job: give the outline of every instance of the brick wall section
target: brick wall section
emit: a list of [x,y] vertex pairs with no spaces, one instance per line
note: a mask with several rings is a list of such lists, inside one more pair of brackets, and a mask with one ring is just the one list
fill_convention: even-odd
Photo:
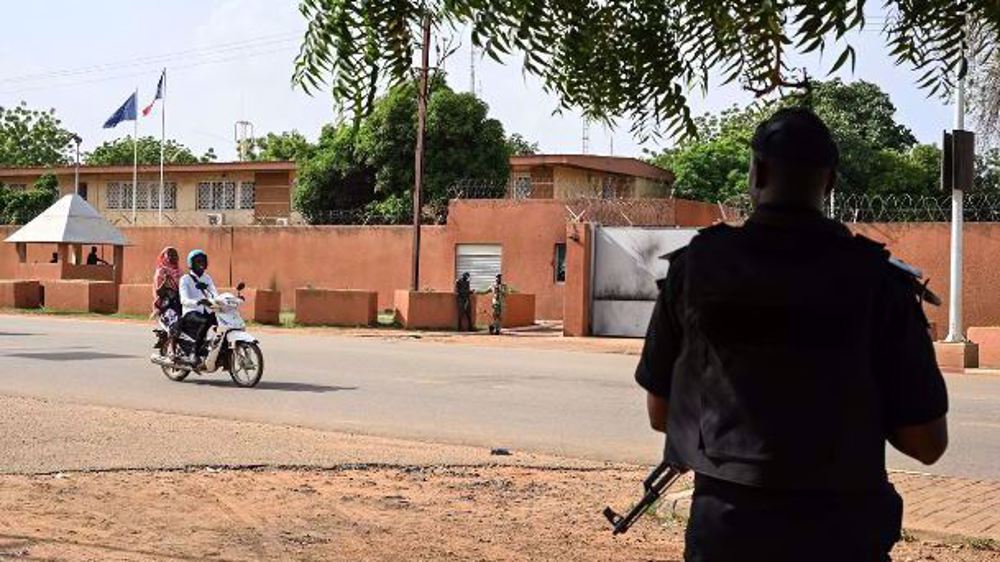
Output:
[[49,310],[71,312],[89,312],[109,314],[117,312],[117,286],[112,282],[102,281],[56,280],[43,281],[45,300],[45,308]]
[[377,322],[377,304],[378,294],[370,291],[299,288],[295,292],[295,319],[298,324],[309,325],[371,326]]
[[405,290],[397,290],[394,295],[395,301],[396,321],[406,329],[434,329],[453,330],[457,328],[457,303],[455,293],[443,292],[416,292]]
[[38,281],[12,280],[0,280],[0,308],[18,308],[25,309],[38,308],[40,305],[40,289]]

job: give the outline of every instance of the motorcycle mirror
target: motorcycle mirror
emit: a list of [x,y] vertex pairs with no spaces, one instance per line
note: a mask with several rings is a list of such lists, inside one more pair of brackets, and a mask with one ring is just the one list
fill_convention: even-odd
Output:
[[245,287],[245,283],[241,282],[236,286],[237,291],[242,291]]

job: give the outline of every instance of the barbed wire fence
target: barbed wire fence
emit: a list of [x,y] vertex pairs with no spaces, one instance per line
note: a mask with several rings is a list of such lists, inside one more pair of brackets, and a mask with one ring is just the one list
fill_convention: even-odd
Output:
[[[835,194],[826,200],[825,209],[828,217],[846,223],[928,222],[949,222],[951,218],[952,199],[950,195],[876,194]],[[1000,222],[1000,193],[971,193],[965,194],[963,201],[963,219],[968,222]],[[734,222],[746,219],[753,209],[749,196],[742,195],[725,200],[721,205],[724,220]]]

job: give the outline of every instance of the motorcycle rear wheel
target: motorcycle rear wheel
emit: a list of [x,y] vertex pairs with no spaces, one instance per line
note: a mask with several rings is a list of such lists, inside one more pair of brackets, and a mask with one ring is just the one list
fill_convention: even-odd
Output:
[[[172,381],[179,382],[185,380],[191,371],[187,369],[172,367],[161,365],[161,369],[164,375]],[[173,348],[176,346],[168,342],[159,348],[159,353],[161,357],[174,357],[169,352],[167,348],[169,347]]]
[[264,361],[262,351],[257,343],[240,341],[236,343],[232,350],[229,365],[229,373],[232,379],[237,386],[248,388],[256,386],[261,379],[264,369]]

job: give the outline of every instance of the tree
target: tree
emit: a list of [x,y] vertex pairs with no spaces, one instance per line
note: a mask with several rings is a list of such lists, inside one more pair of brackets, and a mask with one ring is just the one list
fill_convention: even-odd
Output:
[[62,127],[61,121],[55,117],[55,110],[39,111],[30,109],[22,102],[11,108],[0,107],[0,166],[13,167],[54,166],[68,163],[72,134]]
[[[390,221],[401,220],[411,209],[410,197],[414,183],[414,160],[416,117],[416,86],[411,82],[394,87],[376,102],[374,111],[355,127],[348,123],[325,127],[313,157],[305,160],[300,171],[295,199],[297,209],[305,215],[321,216],[321,210],[353,208],[345,205],[369,207],[370,212]],[[439,74],[431,82],[426,130],[425,181],[425,200],[429,207],[444,205],[449,197],[449,188],[459,180],[471,178],[489,180],[507,179],[509,168],[507,139],[500,121],[488,117],[488,106],[473,94],[454,92],[445,82],[443,75]]]
[[513,133],[506,139],[507,151],[508,156],[532,155],[537,153],[539,150],[539,146],[537,142],[530,142],[518,133]]
[[265,136],[254,139],[250,153],[250,159],[258,161],[302,161],[312,156],[317,148],[311,143],[298,131],[294,130],[280,133],[269,133]]
[[[807,84],[787,62],[795,54],[821,52],[865,24],[864,1],[789,0],[777,3],[751,0],[677,2],[617,1],[510,2],[502,0],[374,0],[359,3],[346,0],[300,0],[300,10],[309,22],[295,65],[293,81],[310,92],[330,84],[335,101],[358,120],[372,111],[379,90],[408,81],[421,21],[430,15],[437,29],[469,25],[473,42],[495,60],[515,52],[523,53],[524,70],[542,79],[547,90],[557,94],[563,108],[582,108],[586,116],[606,120],[619,116],[629,117],[638,133],[695,133],[686,95],[689,89],[707,91],[717,75],[721,83],[737,82],[760,97]],[[976,21],[986,38],[981,48],[994,51],[1000,31],[1000,13],[994,0],[886,0],[884,35],[896,62],[924,72],[917,84],[935,94],[947,92],[956,77],[965,73],[966,20]],[[831,72],[855,61],[856,53],[849,45],[832,60]]]
[[354,131],[350,126],[342,125],[324,127],[319,143],[311,156],[303,160],[297,175],[296,188],[293,194],[293,205],[311,223],[319,223],[325,211],[360,208],[374,199],[374,171],[361,162],[355,147]]
[[[134,157],[133,139],[129,136],[104,143],[84,155],[84,162],[89,165],[119,166],[132,165]],[[169,164],[191,164],[215,161],[216,157],[214,150],[210,148],[201,157],[197,156],[187,147],[175,140],[167,139],[164,145],[164,163]],[[138,144],[138,165],[149,165],[160,164],[160,140],[150,136],[139,137]]]
[[746,108],[732,108],[719,114],[695,118],[698,135],[683,141],[675,148],[653,158],[655,163],[676,173],[675,194],[680,197],[709,201],[724,200],[745,191],[750,153],[750,141],[756,125],[780,107],[807,104],[830,126],[841,153],[837,189],[842,192],[866,193],[873,192],[931,193],[938,180],[939,150],[932,146],[918,145],[911,131],[895,121],[895,108],[887,94],[873,84],[861,81],[846,84],[838,79],[815,83],[809,97],[791,96],[769,103],[753,104]]
[[18,225],[22,225],[30,221],[53,204],[59,197],[58,180],[51,172],[41,175],[34,183],[30,189],[19,191],[13,191],[0,184],[0,223]]

